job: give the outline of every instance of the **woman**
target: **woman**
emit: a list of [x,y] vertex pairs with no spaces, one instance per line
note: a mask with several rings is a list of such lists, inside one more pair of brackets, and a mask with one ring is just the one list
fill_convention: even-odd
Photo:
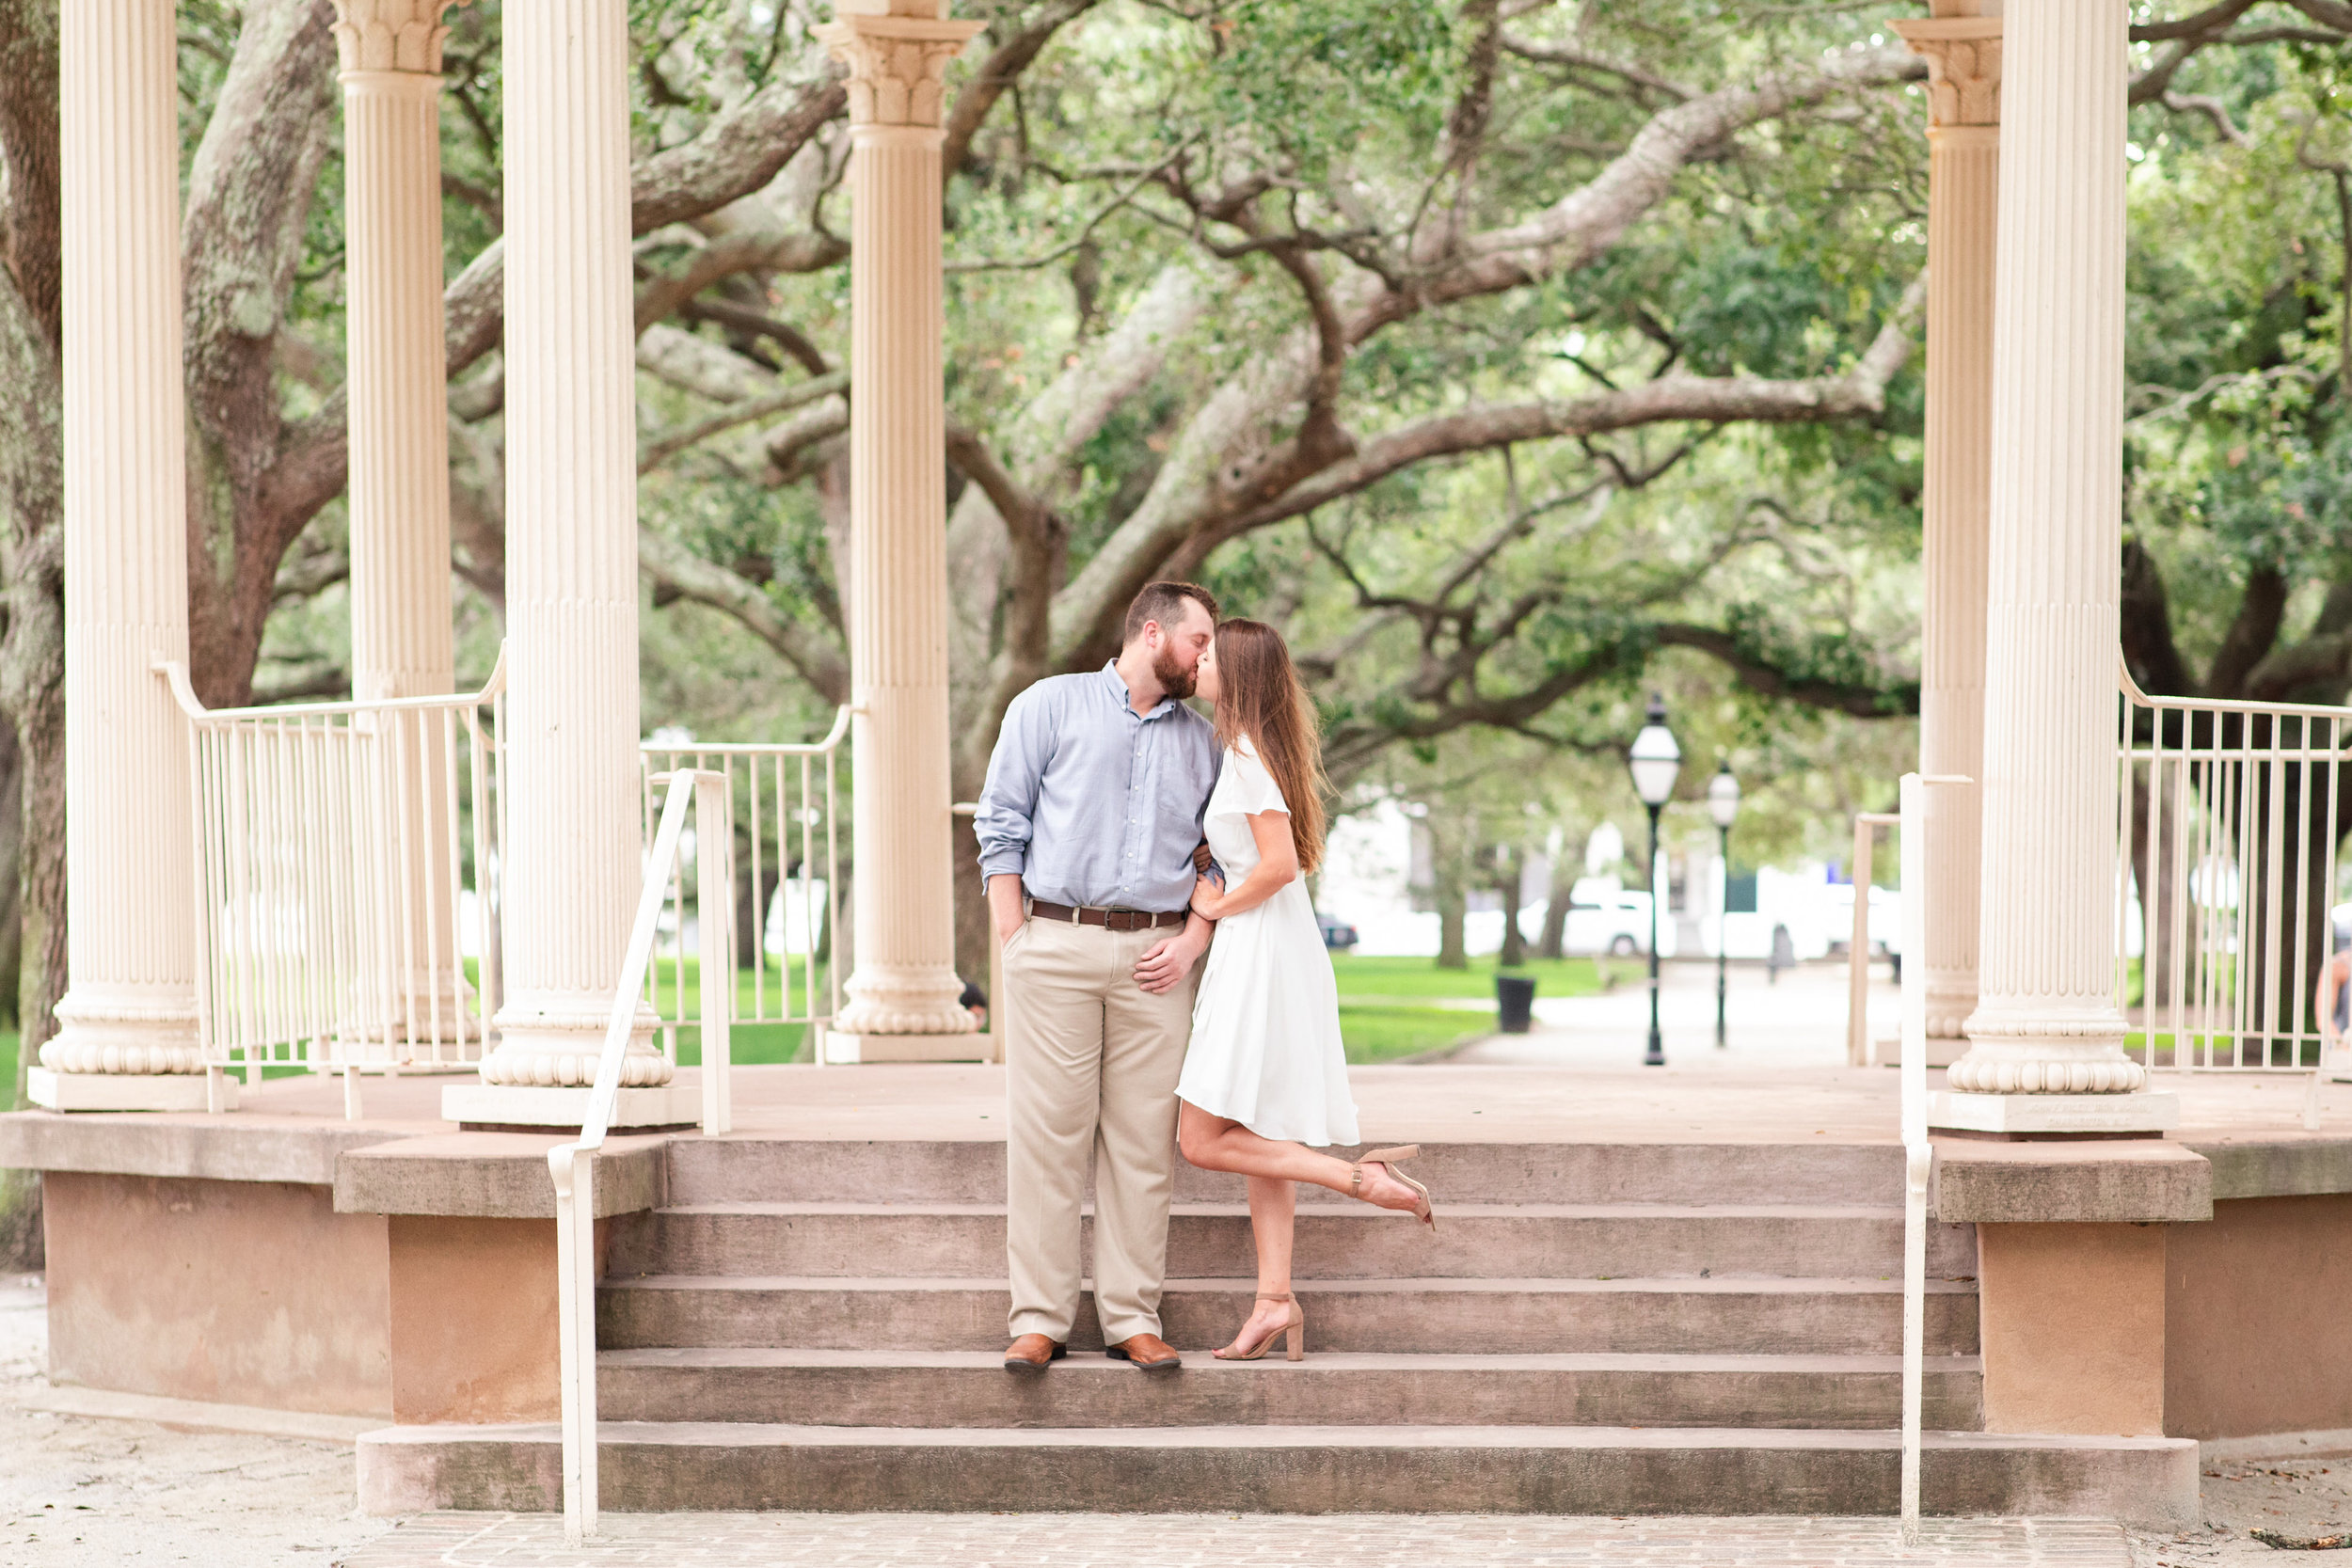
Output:
[[1262,622],[1225,621],[1199,663],[1197,693],[1213,704],[1224,766],[1206,807],[1205,834],[1226,884],[1204,876],[1198,881],[1191,908],[1219,924],[1200,979],[1189,1047],[1179,1083],[1179,1148],[1193,1165],[1246,1174],[1258,1261],[1258,1293],[1252,1313],[1219,1359],[1257,1359],[1285,1335],[1289,1360],[1302,1359],[1304,1316],[1290,1290],[1296,1181],[1309,1181],[1386,1209],[1411,1212],[1435,1228],[1427,1189],[1391,1168],[1418,1148],[1376,1149],[1352,1164],[1309,1148],[1358,1142],[1356,1108],[1348,1088],[1333,975],[1302,876],[1319,864],[1323,847],[1323,779],[1314,713],[1279,633]]

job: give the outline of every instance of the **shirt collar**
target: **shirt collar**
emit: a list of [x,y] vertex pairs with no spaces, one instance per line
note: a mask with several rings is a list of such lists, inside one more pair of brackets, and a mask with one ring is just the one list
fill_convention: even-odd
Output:
[[[1104,666],[1101,676],[1106,689],[1120,708],[1133,716],[1131,694],[1123,677],[1120,674],[1115,657]],[[1149,721],[1166,715],[1176,704],[1176,698],[1164,694],[1159,703],[1146,714],[1136,716],[1139,721]]]

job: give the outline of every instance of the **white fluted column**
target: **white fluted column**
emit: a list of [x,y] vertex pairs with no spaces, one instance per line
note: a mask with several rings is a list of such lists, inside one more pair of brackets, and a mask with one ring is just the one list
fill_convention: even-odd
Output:
[[849,619],[854,703],[855,967],[829,1053],[834,1060],[903,1060],[969,1057],[977,1048],[954,967],[944,450],[941,104],[945,69],[981,24],[944,20],[945,0],[843,0],[820,35],[850,69],[852,225],[851,599]]
[[[1933,18],[1892,24],[1929,63],[1930,157],[1920,770],[1927,776],[1981,777],[1996,212],[1998,189],[2001,33],[1999,17],[1975,15],[1979,0],[1938,0]],[[1931,789],[1925,796],[1927,851],[1931,896],[1923,965],[1931,1065],[1947,1065],[1965,1050],[1965,1022],[1977,1008],[1981,826],[1979,791],[1974,786]]]
[[[336,0],[344,118],[350,587],[354,696],[362,700],[441,694],[453,689],[439,133],[442,15],[451,0]],[[409,969],[365,987],[338,1045],[365,1060],[407,1058],[401,1042],[457,1038],[448,978],[457,966],[447,863],[436,849],[453,825],[440,820],[445,751],[437,728],[388,748],[383,800],[408,821],[382,824],[386,844],[410,846],[406,864],[391,868],[408,928],[392,948]]]
[[152,659],[185,660],[188,650],[176,37],[171,0],[79,0],[62,8],[60,42],[67,749],[70,989],[56,1008],[60,1032],[43,1045],[31,1089],[38,1102],[58,1109],[201,1109],[205,1101],[195,1015],[196,942],[188,750],[183,723]]
[[355,695],[363,700],[446,693],[453,689],[439,121],[442,15],[452,0],[336,0],[344,126],[351,603]]
[[2115,748],[2123,361],[2127,9],[2123,0],[2012,0],[2006,9],[1994,327],[1979,1006],[1966,1024],[1971,1049],[1950,1070],[1934,1116],[1939,1125],[1999,1132],[2135,1130],[2167,1125],[2170,1097],[2134,1095],[2145,1074],[2121,1052],[2124,1023],[2112,996],[2117,772]]
[[[469,1124],[578,1124],[613,1000],[642,878],[628,63],[626,7],[617,0],[538,0],[508,10],[504,20],[505,350],[507,470],[507,828],[502,928],[507,992],[497,1020],[502,1037],[474,1085],[445,1090],[444,1116]],[[698,1097],[669,1086],[671,1067],[650,1045],[651,1013],[641,1006],[616,1126],[691,1122]]]

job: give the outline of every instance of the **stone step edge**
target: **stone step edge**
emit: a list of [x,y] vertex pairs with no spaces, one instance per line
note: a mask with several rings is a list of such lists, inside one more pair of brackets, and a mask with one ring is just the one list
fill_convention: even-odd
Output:
[[[609,1423],[598,1430],[609,1508],[748,1507],[981,1510],[1103,1508],[1139,1513],[1198,1512],[1210,1497],[1250,1513],[1438,1511],[1484,1514],[1603,1513],[1892,1513],[1899,1437],[1896,1430],[1549,1427],[834,1428],[740,1423]],[[2197,1522],[2197,1445],[2192,1439],[2023,1436],[1938,1431],[1926,1435],[1925,1504],[1934,1513],[2105,1515],[2170,1530]],[[360,1509],[376,1516],[444,1509],[548,1511],[562,1506],[561,1445],[556,1424],[524,1426],[386,1428],[360,1437],[357,1456]],[[1402,1497],[1391,1489],[1400,1473],[1413,1483]]]
[[[1381,1449],[1745,1449],[1881,1452],[1900,1449],[1900,1433],[1894,1429],[1393,1426],[1213,1426],[1153,1428],[866,1428],[720,1422],[607,1422],[598,1423],[599,1448],[632,1445],[682,1447],[1025,1448]],[[1936,1432],[1921,1434],[1926,1450],[2194,1453],[2198,1443],[2189,1438]],[[492,1444],[561,1445],[561,1426],[552,1423],[389,1426],[359,1434],[359,1445]]]
[[[1901,1295],[1903,1284],[1899,1276],[1726,1275],[1575,1277],[1424,1276],[1351,1277],[1328,1280],[1299,1279],[1294,1286],[1299,1293],[1618,1293]],[[820,1291],[861,1292],[1010,1291],[1009,1278],[976,1276],[866,1276],[658,1274],[600,1279],[599,1290],[713,1290],[780,1292]],[[1168,1277],[1164,1291],[1230,1293],[1254,1291],[1257,1282],[1248,1277]],[[1929,1294],[1976,1295],[1974,1276],[1959,1278],[1929,1278],[1924,1287]],[[1090,1294],[1095,1287],[1090,1279],[1081,1281],[1082,1293]]]
[[[1447,1201],[1437,1196],[1441,1217],[1597,1220],[1794,1219],[1831,1222],[1901,1223],[1904,1212],[1899,1205],[1821,1204],[1507,1203],[1486,1201]],[[906,1217],[1003,1218],[1008,1211],[1004,1203],[931,1200],[878,1203],[845,1200],[800,1200],[792,1201],[741,1201],[664,1205],[652,1213],[700,1218]],[[1366,1203],[1333,1203],[1328,1205],[1302,1204],[1299,1212],[1320,1220],[1342,1216],[1370,1220],[1403,1217],[1401,1212],[1377,1209]],[[1248,1218],[1247,1203],[1178,1200],[1170,1205],[1171,1217]],[[1094,1204],[1082,1205],[1082,1213],[1092,1216]]]
[[[1692,1374],[1900,1375],[1904,1358],[1898,1354],[1649,1353],[1547,1353],[1507,1354],[1352,1352],[1311,1352],[1303,1362],[1224,1362],[1199,1351],[1188,1355],[1185,1365],[1223,1375],[1375,1372],[1657,1372]],[[1002,1370],[1001,1352],[835,1350],[791,1347],[629,1347],[598,1351],[599,1367],[660,1370]],[[1097,1351],[1073,1351],[1047,1375],[1130,1375],[1134,1369]],[[1929,1354],[1924,1361],[1929,1376],[1981,1375],[1979,1354]]]

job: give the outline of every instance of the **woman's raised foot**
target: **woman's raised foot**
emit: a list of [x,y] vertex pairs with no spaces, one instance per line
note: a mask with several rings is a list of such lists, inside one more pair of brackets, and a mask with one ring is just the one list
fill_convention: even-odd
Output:
[[1351,1167],[1351,1196],[1388,1210],[1412,1212],[1434,1229],[1436,1222],[1430,1196],[1425,1187],[1393,1168],[1394,1162],[1419,1156],[1418,1146],[1372,1149]]

